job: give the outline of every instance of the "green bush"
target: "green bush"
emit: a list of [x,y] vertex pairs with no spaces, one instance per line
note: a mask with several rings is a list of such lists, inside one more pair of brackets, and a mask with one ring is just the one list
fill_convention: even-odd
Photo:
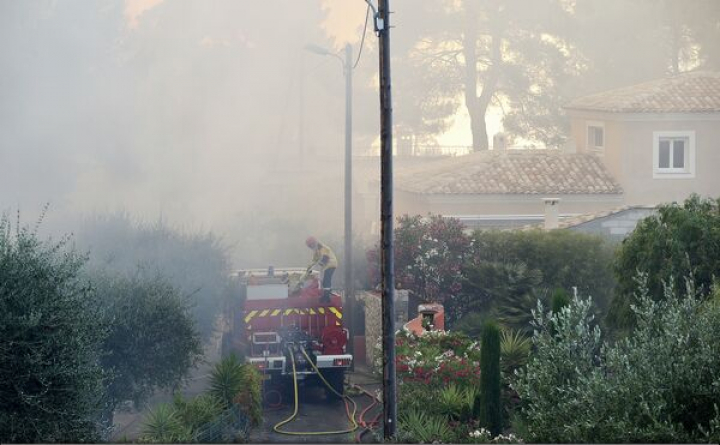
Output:
[[570,302],[570,298],[568,294],[565,290],[561,288],[557,288],[553,293],[551,299],[551,309],[553,313],[557,313],[561,311],[562,308],[567,306]]
[[[569,306],[548,318],[544,308],[540,302],[535,313],[534,326],[537,331],[533,338],[533,343],[536,349],[525,368],[518,370],[518,379],[511,385],[519,394],[523,403],[520,415],[524,428],[523,435],[531,442],[580,442],[584,439],[568,428],[568,424],[579,424],[587,419],[582,418],[583,405],[588,404],[587,410],[595,403],[585,398],[579,398],[575,390],[587,376],[592,375],[601,346],[600,330],[597,326],[591,327],[593,317],[590,300],[574,300]],[[591,441],[603,441],[599,438],[587,439]]]
[[[446,311],[446,328],[454,328],[462,316],[471,312],[485,313],[515,329],[527,329],[531,318],[530,311],[535,307],[537,299],[545,299],[551,289],[577,287],[579,294],[594,295],[602,311],[606,310],[615,284],[611,267],[615,249],[614,245],[600,237],[569,231],[537,231],[521,232],[497,231],[475,231],[471,237],[467,236],[459,220],[435,215],[426,217],[406,215],[398,219],[398,226],[395,233],[395,272],[398,286],[410,291],[410,311],[412,317],[417,302],[436,301],[444,304]],[[367,252],[372,285],[379,283],[379,248]]]
[[20,226],[12,228],[7,217],[0,217],[0,442],[26,442],[35,443],[58,442],[93,442],[100,439],[98,424],[102,395],[102,372],[99,362],[101,346],[105,333],[90,287],[80,276],[86,259],[67,247],[68,239],[58,242],[38,240],[35,231]]
[[482,327],[485,321],[491,318],[493,316],[488,312],[467,312],[459,321],[454,324],[452,331],[462,333],[472,338],[479,339],[482,331]]
[[634,323],[634,314],[631,307],[636,301],[637,280],[639,275],[645,275],[650,295],[654,298],[662,298],[665,293],[664,286],[669,285],[673,294],[682,297],[687,293],[686,278],[691,277],[699,295],[704,297],[710,292],[713,282],[720,272],[720,200],[703,199],[693,194],[683,205],[673,204],[659,206],[656,214],[642,220],[630,236],[623,241],[615,263],[615,272],[618,282],[617,290],[608,319],[612,326],[624,328],[632,327]]
[[438,394],[436,399],[438,403],[437,413],[442,415],[452,420],[463,421],[467,421],[472,418],[475,401],[479,391],[473,386],[460,387],[452,383],[441,389]]
[[507,376],[512,376],[515,370],[523,366],[527,363],[529,357],[531,345],[531,339],[520,332],[506,329],[501,331],[500,345],[502,370]]
[[92,277],[99,305],[104,311],[103,323],[110,329],[103,345],[104,352],[101,362],[107,373],[107,406],[110,411],[118,404],[126,400],[132,400],[139,405],[158,388],[170,388],[178,385],[202,356],[200,337],[191,313],[188,300],[162,276],[157,275],[149,277],[143,274],[126,277],[94,273]]
[[234,397],[244,389],[244,373],[242,364],[235,355],[230,355],[215,365],[210,377],[210,394],[221,402],[226,409],[233,403]]
[[259,372],[252,364],[242,364],[235,355],[231,355],[218,362],[211,374],[209,394],[219,400],[226,409],[235,404],[240,405],[253,424],[260,424],[262,420],[262,380]]
[[518,371],[518,380],[513,385],[521,396],[523,405],[520,415],[528,439],[535,442],[604,442],[608,443],[645,442],[663,442],[667,443],[716,441],[719,433],[720,415],[716,407],[720,398],[720,343],[716,340],[720,327],[720,304],[716,300],[703,302],[694,292],[681,299],[669,291],[658,302],[650,298],[647,288],[640,287],[638,304],[634,310],[637,326],[631,335],[611,345],[602,341],[600,328],[593,325],[590,300],[573,299],[570,305],[548,318],[540,308],[536,314],[537,333],[533,339],[536,350],[526,368]]
[[557,288],[570,289],[575,285],[580,295],[593,295],[601,311],[606,310],[613,293],[615,282],[612,267],[616,248],[613,244],[600,237],[566,230],[545,231],[541,230],[531,231],[475,231],[472,238],[474,250],[470,263],[492,262],[506,264],[524,264],[529,271],[539,271],[542,278],[538,295]]
[[426,412],[432,414],[440,414],[439,405],[435,404],[427,404],[426,400],[430,398],[437,399],[440,389],[433,386],[427,385],[424,382],[398,379],[398,392],[397,397],[398,409],[398,413],[408,412],[412,410],[416,410]]
[[223,406],[221,402],[211,395],[207,394],[202,394],[189,399],[184,398],[181,394],[177,393],[173,399],[173,407],[177,416],[184,425],[191,429],[194,434],[200,427],[213,421],[223,412]]
[[192,430],[185,424],[174,407],[169,404],[160,404],[152,411],[144,421],[140,438],[141,442],[150,443],[188,443],[192,441]]
[[[538,298],[542,298],[542,294],[537,293],[541,290],[542,276],[541,271],[529,269],[522,263],[505,263],[482,261],[466,265],[464,272],[466,278],[463,284],[463,295],[453,300],[451,304],[455,311],[467,314],[477,312],[483,314],[483,318],[495,318],[507,327],[522,330],[529,330],[530,322],[532,318],[531,311],[536,305]],[[461,319],[459,325],[461,329],[467,329],[469,320],[465,322]]]
[[260,425],[263,419],[262,406],[262,376],[256,367],[250,364],[243,364],[244,389],[236,397],[234,402],[241,405],[243,411],[248,417],[252,425]]
[[149,280],[160,274],[175,288],[191,302],[191,313],[203,338],[207,339],[212,335],[217,317],[228,294],[230,269],[227,250],[220,239],[211,232],[184,232],[170,226],[162,220],[152,223],[136,220],[126,213],[113,213],[87,218],[81,221],[76,231],[78,248],[90,251],[88,268],[92,270],[98,269],[111,274],[125,276],[144,272]]
[[258,425],[262,422],[261,389],[261,376],[254,366],[241,363],[232,355],[217,364],[211,375],[209,392],[189,399],[175,393],[172,404],[162,404],[149,414],[144,423],[141,441],[157,443],[172,443],[198,441],[235,441],[239,440],[244,441],[249,427]]
[[398,431],[403,442],[432,443],[438,442],[440,443],[452,441],[453,433],[448,424],[447,419],[441,416],[433,415],[417,410],[410,410],[405,412],[400,413],[398,419]]
[[566,307],[570,302],[569,296],[567,294],[563,289],[556,289],[552,296],[551,303],[551,310],[553,313],[557,313],[561,312],[562,308]]
[[485,427],[495,436],[499,435],[502,430],[502,422],[501,387],[500,352],[500,330],[496,323],[490,322],[486,322],[482,334],[480,366],[481,366],[480,383],[479,412],[479,420],[481,425]]

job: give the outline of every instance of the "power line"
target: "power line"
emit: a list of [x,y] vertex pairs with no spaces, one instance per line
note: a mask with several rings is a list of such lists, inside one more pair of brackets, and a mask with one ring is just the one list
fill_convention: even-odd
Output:
[[369,18],[371,5],[368,1],[368,5],[366,11],[365,23],[363,28],[363,32],[359,49],[357,58],[355,62],[352,67],[352,70],[356,68],[360,60],[362,53],[364,45]]

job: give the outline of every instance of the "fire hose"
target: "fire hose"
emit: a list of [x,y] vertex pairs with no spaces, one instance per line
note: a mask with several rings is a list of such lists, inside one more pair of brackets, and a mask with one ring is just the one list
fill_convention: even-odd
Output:
[[355,442],[360,443],[363,436],[378,426],[382,412],[378,413],[371,421],[365,421],[364,417],[371,409],[380,404],[379,400],[377,397],[358,385],[352,385],[352,388],[357,390],[371,399],[372,403],[365,408],[360,414],[358,418],[358,424],[364,429],[360,433],[356,435]]
[[[333,431],[310,431],[302,432],[281,430],[281,427],[295,419],[298,413],[299,392],[298,387],[297,374],[294,357],[294,354],[289,354],[292,366],[293,374],[294,400],[294,410],[290,417],[276,424],[272,429],[277,433],[289,435],[327,435],[351,433],[355,431],[359,428],[358,424],[355,419],[357,411],[357,404],[351,398],[336,391],[324,377],[320,371],[310,358],[304,348],[301,345],[300,350],[322,381],[334,394],[343,399],[345,404],[346,414],[352,426],[346,429]],[[352,414],[350,412],[349,401],[353,406]]]

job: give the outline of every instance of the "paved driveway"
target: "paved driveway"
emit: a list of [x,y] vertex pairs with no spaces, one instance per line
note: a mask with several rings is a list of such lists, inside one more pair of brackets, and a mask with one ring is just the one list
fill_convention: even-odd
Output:
[[[345,405],[343,401],[328,402],[325,398],[324,391],[320,388],[315,387],[306,389],[300,392],[300,402],[297,416],[293,421],[283,426],[283,430],[303,432],[310,431],[327,431],[347,429],[350,424],[346,414]],[[279,409],[266,409],[264,415],[264,422],[262,426],[253,430],[249,441],[256,443],[355,443],[355,437],[359,430],[353,433],[326,435],[288,435],[276,433],[273,428],[277,423],[288,418],[293,413],[293,401],[290,400]],[[371,392],[380,388],[379,382],[362,369],[350,375],[350,381],[359,385]],[[360,395],[352,397],[358,405],[358,414],[371,403],[367,396]],[[363,442],[372,442],[372,434],[365,434]],[[371,417],[378,413],[378,406],[367,417]]]

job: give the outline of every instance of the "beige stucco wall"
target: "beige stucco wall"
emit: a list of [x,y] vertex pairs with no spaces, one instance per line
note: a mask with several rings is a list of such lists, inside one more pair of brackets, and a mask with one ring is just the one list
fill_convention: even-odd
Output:
[[[624,137],[619,149],[623,152],[626,199],[627,204],[657,204],[662,202],[681,201],[692,193],[715,197],[720,196],[720,120],[715,121],[667,121],[645,122],[625,122],[623,131]],[[653,133],[657,131],[694,131],[696,144],[695,153],[695,178],[679,179],[653,178]]]
[[[600,114],[595,115],[587,115],[580,118],[571,119],[571,133],[577,149],[578,153],[592,153],[601,158],[611,174],[618,180],[622,175],[623,162],[620,150],[612,148],[619,147],[622,139],[621,123],[616,121],[607,119],[607,116]],[[598,122],[602,123],[605,129],[605,150],[596,150],[588,147],[587,125],[591,122]]]
[[[587,151],[587,121],[604,121],[606,146],[603,160],[610,171],[623,186],[625,205],[656,205],[660,203],[676,201],[680,202],[693,192],[705,196],[720,197],[720,113],[707,114],[655,115],[609,113],[570,112],[572,136],[579,151]],[[695,176],[691,178],[653,178],[653,133],[659,131],[695,131]]]

